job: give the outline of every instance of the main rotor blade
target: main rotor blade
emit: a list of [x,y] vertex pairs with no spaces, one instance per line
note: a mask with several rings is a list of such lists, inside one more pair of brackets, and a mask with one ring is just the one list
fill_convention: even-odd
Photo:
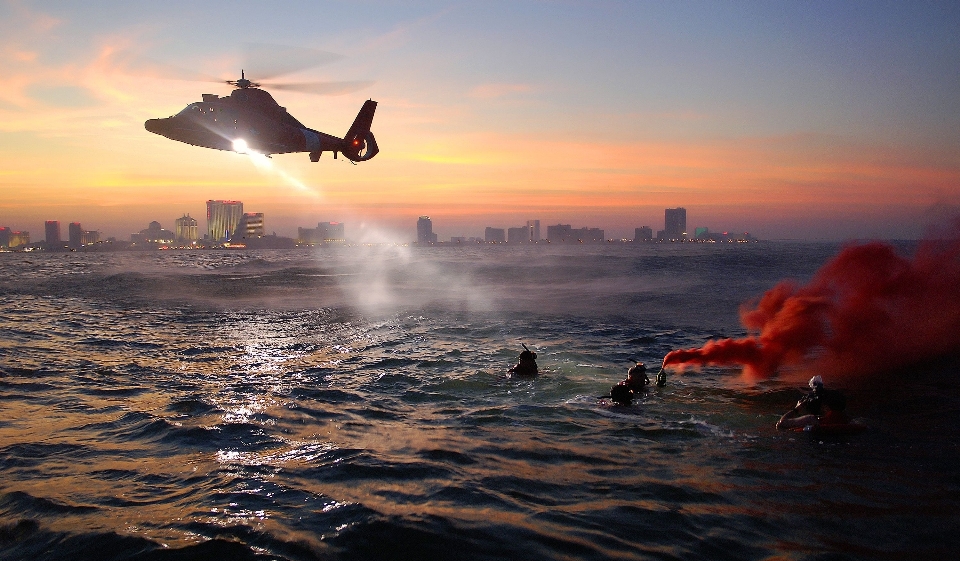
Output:
[[222,79],[197,71],[143,56],[131,56],[121,51],[114,58],[118,66],[126,74],[148,78],[223,83]]
[[277,84],[263,84],[264,88],[270,90],[280,90],[293,91],[321,95],[342,95],[355,92],[371,86],[375,82],[371,81],[340,81],[338,82],[319,82],[299,83]]
[[344,57],[335,53],[304,47],[297,47],[260,43],[245,43],[243,69],[248,77],[255,81],[261,81],[336,61]]

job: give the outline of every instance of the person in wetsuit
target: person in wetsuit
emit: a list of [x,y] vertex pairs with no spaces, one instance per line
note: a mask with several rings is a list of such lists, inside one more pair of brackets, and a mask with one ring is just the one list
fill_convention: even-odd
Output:
[[616,385],[611,388],[610,393],[611,400],[618,405],[631,405],[633,399],[642,394],[650,383],[650,381],[646,374],[646,369],[644,363],[638,362],[628,370],[627,377]]
[[538,373],[538,367],[536,362],[537,354],[531,351],[523,344],[524,350],[519,356],[517,364],[508,370],[512,374],[524,376],[536,376]]
[[618,384],[621,385],[626,385],[633,393],[643,392],[650,383],[650,381],[646,373],[646,368],[643,362],[638,362],[628,370],[627,377]]
[[825,388],[821,376],[814,376],[809,382],[810,392],[800,399],[794,408],[783,415],[775,426],[779,430],[786,430],[811,426],[847,424],[850,420],[845,413],[846,405],[846,398],[841,392]]

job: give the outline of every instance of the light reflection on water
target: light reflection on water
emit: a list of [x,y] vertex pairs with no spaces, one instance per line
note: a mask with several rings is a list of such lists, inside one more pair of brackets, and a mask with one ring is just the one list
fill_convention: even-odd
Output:
[[[351,247],[320,254],[299,252],[0,256],[0,433],[0,509],[8,520],[35,519],[40,527],[22,541],[0,543],[0,558],[25,558],[70,536],[86,544],[116,545],[114,532],[177,548],[220,537],[285,559],[419,555],[431,558],[597,558],[801,558],[832,554],[855,558],[939,551],[957,528],[956,446],[943,448],[930,434],[904,436],[903,427],[932,422],[914,415],[913,403],[937,404],[935,411],[952,411],[958,405],[935,370],[914,374],[917,397],[891,412],[873,410],[850,397],[875,430],[856,441],[818,444],[771,428],[781,412],[796,401],[797,389],[777,381],[745,381],[722,369],[669,375],[667,388],[653,390],[629,409],[600,405],[596,399],[621,379],[633,359],[655,364],[668,351],[739,333],[735,306],[785,277],[809,275],[836,248],[775,246],[740,248],[473,248],[351,254]],[[506,377],[523,341],[536,351],[545,374],[534,380]],[[376,291],[377,312],[368,314],[371,300],[358,297],[369,281]],[[956,435],[956,423],[937,416],[941,434]],[[223,290],[248,284],[236,300]],[[11,281],[21,269],[30,281]]]

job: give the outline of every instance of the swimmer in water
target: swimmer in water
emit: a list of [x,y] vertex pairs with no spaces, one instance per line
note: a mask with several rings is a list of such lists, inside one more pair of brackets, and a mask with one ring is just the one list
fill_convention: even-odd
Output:
[[632,400],[644,393],[650,381],[646,374],[646,370],[645,366],[642,362],[638,362],[628,370],[627,377],[616,385],[611,388],[609,397],[616,405],[631,406]]
[[619,382],[619,385],[626,385],[633,393],[643,392],[650,383],[650,381],[646,373],[646,368],[643,362],[638,362],[628,370],[627,376],[623,381]]
[[836,390],[825,389],[821,376],[814,376],[809,382],[810,392],[798,401],[795,407],[783,415],[776,425],[777,430],[786,430],[811,426],[848,424],[850,420],[845,412],[846,404],[846,398],[842,393]]
[[538,373],[538,366],[536,362],[537,354],[529,350],[526,345],[521,343],[521,344],[525,350],[519,355],[517,364],[508,370],[512,374],[524,376],[536,376]]

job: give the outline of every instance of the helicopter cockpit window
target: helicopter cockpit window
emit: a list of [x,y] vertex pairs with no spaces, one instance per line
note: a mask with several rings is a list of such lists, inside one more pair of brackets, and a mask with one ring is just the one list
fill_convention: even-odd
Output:
[[186,116],[197,113],[201,112],[200,107],[195,104],[190,104],[183,109],[177,116]]

